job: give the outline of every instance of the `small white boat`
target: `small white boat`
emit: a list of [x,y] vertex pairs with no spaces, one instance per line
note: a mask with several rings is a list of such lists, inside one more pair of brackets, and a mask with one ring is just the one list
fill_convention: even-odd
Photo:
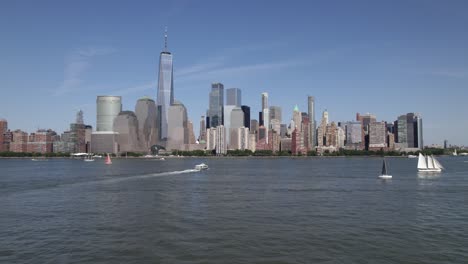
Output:
[[388,175],[387,168],[385,160],[383,160],[382,171],[381,170],[381,175],[379,175],[379,178],[382,179],[392,179],[392,175]]
[[207,170],[208,169],[208,165],[207,165],[203,163],[200,164],[196,165],[195,166],[195,170],[199,170],[199,171],[203,170]]
[[164,161],[165,159],[166,158],[161,158],[158,160]]
[[408,155],[408,158],[418,158],[418,156],[414,155]]
[[420,153],[419,156],[418,163],[418,167],[417,167],[419,172],[441,172],[444,168],[432,155],[430,156],[425,156]]
[[84,157],[86,158],[82,159],[86,162],[92,162],[96,160],[90,155],[87,156]]

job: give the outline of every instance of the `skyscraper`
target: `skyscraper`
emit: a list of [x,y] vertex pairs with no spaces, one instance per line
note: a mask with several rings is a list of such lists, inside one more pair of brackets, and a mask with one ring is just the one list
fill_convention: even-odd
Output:
[[311,149],[316,146],[316,134],[315,111],[315,100],[314,96],[308,96],[308,111],[310,131],[309,138],[309,142]]
[[199,139],[200,143],[206,142],[206,136],[207,132],[205,120],[205,116],[201,116],[200,122],[200,126]]
[[96,131],[101,132],[109,132],[113,131],[113,124],[114,120],[122,110],[121,96],[97,96],[97,116],[96,123],[97,121]]
[[141,151],[141,147],[139,138],[139,134],[138,130],[139,126],[137,117],[134,112],[130,111],[123,111],[115,118],[114,127],[114,131],[118,133],[116,136],[116,140],[119,147],[119,152],[126,152]]
[[268,142],[268,132],[270,128],[270,124],[269,122],[270,120],[268,102],[268,93],[264,92],[261,94],[262,106],[262,113],[263,113],[262,117],[263,125],[265,128],[265,138],[267,144]]
[[170,150],[175,149],[173,150],[178,150],[182,149],[183,145],[188,143],[189,136],[188,129],[187,121],[188,121],[187,115],[187,111],[184,105],[181,102],[177,101],[169,107],[169,118],[170,122],[168,128],[167,149]]
[[6,151],[8,150],[5,143],[5,133],[7,132],[8,128],[8,124],[7,120],[3,119],[0,119],[0,152]]
[[278,120],[280,124],[282,121],[282,111],[281,107],[277,106],[270,106],[269,108],[270,122],[274,119]]
[[250,124],[251,120],[250,115],[250,107],[246,105],[242,105],[241,108],[244,114],[244,127],[246,127],[250,129]]
[[268,107],[268,93],[266,92],[264,92],[261,94],[262,98],[262,110],[265,109],[269,108]]
[[396,137],[398,145],[398,148],[406,148],[408,147],[407,134],[407,119],[406,115],[402,115],[398,117],[397,122],[397,132]]
[[238,88],[230,88],[226,90],[226,105],[234,105],[238,107],[241,107],[241,90]]
[[223,84],[219,83],[213,83],[212,85],[212,89],[209,95],[209,108],[208,113],[209,121],[209,127],[216,127],[220,125],[224,124],[223,107],[224,109],[224,88]]
[[151,147],[156,144],[158,140],[157,129],[157,114],[156,105],[154,100],[148,97],[145,97],[138,100],[135,109],[135,114],[137,118],[139,127],[138,128],[139,134],[139,138],[142,146],[145,150],[149,151]]
[[165,35],[165,43],[164,50],[160,54],[159,65],[158,86],[157,95],[158,123],[159,139],[164,142],[168,136],[168,124],[169,120],[168,115],[168,109],[174,102],[173,72],[173,59],[172,54],[168,51],[167,46],[167,29]]

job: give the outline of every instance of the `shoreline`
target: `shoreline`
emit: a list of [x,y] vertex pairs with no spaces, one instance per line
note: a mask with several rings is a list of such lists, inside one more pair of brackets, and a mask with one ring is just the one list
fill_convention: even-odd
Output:
[[[215,159],[231,159],[236,158],[249,159],[247,158],[260,159],[270,158],[274,159],[281,158],[302,159],[306,159],[313,158],[311,159],[332,158],[402,158],[411,159],[406,156],[390,156],[356,155],[350,155],[346,156],[168,156],[146,157],[112,157],[112,159],[146,159],[148,160],[165,158],[163,159],[187,159],[194,158],[198,159],[202,158]],[[37,157],[0,157],[0,159],[36,159],[40,160],[42,159],[46,160],[51,159],[60,159],[83,160],[79,158],[67,157],[47,157],[39,156]],[[451,156],[449,155],[433,155],[438,157]],[[94,160],[104,160],[104,158],[97,158]]]

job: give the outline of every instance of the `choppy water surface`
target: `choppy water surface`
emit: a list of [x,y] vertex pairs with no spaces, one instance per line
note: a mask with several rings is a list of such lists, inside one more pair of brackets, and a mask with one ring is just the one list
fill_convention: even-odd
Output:
[[[377,179],[382,161],[377,158],[361,158],[191,159],[187,158],[159,160],[129,159],[116,160],[108,167],[103,160],[85,162],[78,160],[58,159],[42,162],[14,159],[0,159],[0,262],[5,263],[467,263],[468,257],[468,163],[464,157],[440,157],[440,161],[448,169],[440,174],[418,174],[415,170],[417,159],[392,158],[386,159],[394,179],[385,181]],[[207,171],[197,172],[190,171],[194,165],[205,161],[211,168]]]

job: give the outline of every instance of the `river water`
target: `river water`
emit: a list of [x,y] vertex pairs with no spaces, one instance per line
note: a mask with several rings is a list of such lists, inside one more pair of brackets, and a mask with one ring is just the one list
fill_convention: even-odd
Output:
[[[382,162],[380,158],[354,158],[177,158],[162,160],[146,159],[115,159],[112,165],[105,165],[103,159],[92,162],[67,159],[52,159],[48,161],[33,161],[25,159],[0,159],[0,263],[468,263],[468,157],[442,157],[438,159],[447,169],[439,174],[418,174],[416,170],[417,159],[386,158],[392,180],[378,180]],[[200,162],[208,163],[210,170],[195,172],[191,169]]]

